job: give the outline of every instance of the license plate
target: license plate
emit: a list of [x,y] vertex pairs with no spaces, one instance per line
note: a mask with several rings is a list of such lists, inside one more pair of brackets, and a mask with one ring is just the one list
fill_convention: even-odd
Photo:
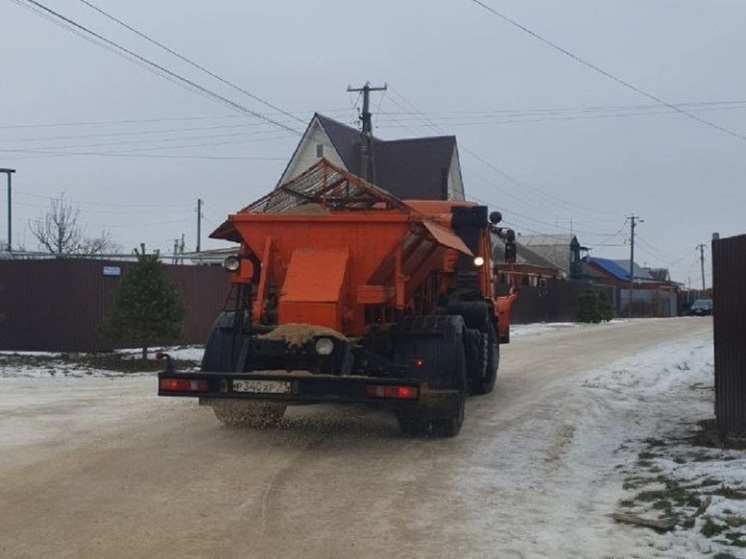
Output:
[[233,380],[232,387],[234,392],[272,394],[287,394],[291,393],[291,383],[287,381],[271,380]]

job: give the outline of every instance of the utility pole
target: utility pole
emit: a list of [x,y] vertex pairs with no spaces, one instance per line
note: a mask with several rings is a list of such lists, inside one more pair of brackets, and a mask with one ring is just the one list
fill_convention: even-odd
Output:
[[705,244],[701,244],[696,247],[699,249],[700,253],[701,274],[702,284],[702,291],[704,292],[706,288],[705,279],[704,255]]
[[7,177],[7,208],[8,222],[7,227],[8,231],[7,244],[7,250],[10,254],[12,250],[12,208],[11,195],[12,197],[11,178],[12,174],[16,172],[15,169],[4,168],[0,168],[0,173],[5,173]]
[[633,317],[633,303],[634,281],[634,256],[635,234],[635,228],[638,222],[645,222],[639,218],[639,216],[632,215],[627,218],[630,220],[630,252],[629,275],[629,316]]
[[201,227],[202,209],[202,205],[203,201],[199,198],[197,201],[197,234],[196,251],[198,254],[201,250]]
[[384,91],[388,89],[386,84],[382,87],[371,87],[368,81],[362,88],[353,88],[348,86],[347,92],[363,92],[363,110],[360,118],[362,122],[361,161],[361,177],[367,182],[375,184],[375,170],[373,150],[373,139],[371,114],[369,110],[370,91]]

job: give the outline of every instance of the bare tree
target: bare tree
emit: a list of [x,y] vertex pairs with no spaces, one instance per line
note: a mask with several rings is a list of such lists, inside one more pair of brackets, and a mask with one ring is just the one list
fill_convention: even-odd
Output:
[[53,254],[61,255],[70,254],[101,254],[115,250],[116,246],[111,239],[109,233],[104,230],[100,235],[92,237],[86,236],[85,228],[78,224],[80,212],[79,207],[68,200],[63,192],[59,198],[53,199],[49,210],[37,219],[29,222],[29,228],[43,249]]

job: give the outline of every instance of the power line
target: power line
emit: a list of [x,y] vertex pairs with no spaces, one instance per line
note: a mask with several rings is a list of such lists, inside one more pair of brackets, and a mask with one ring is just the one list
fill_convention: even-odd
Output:
[[[93,202],[76,202],[76,204],[90,205],[107,207],[128,208],[149,208],[160,209],[183,208],[191,208],[192,204],[170,204],[166,205],[162,204],[123,204],[115,203]],[[20,196],[48,200],[60,200],[62,196],[49,196],[32,193],[25,189],[17,194]]]
[[[489,124],[507,124],[519,122],[538,122],[587,118],[642,116],[649,114],[661,114],[662,110],[654,110],[660,105],[634,105],[574,107],[514,109],[489,109],[462,111],[457,110],[441,111],[421,111],[421,116],[417,115],[394,102],[402,111],[377,111],[377,128],[404,128],[416,133],[410,126],[420,127],[415,121],[406,126],[407,118],[402,118],[398,115],[412,116],[411,120],[422,122],[422,118],[438,117],[439,121],[449,121],[460,117],[478,119]],[[237,119],[243,117],[239,115],[232,115],[179,117],[98,121],[86,121],[0,125],[0,130],[47,128],[117,126],[122,125],[193,121]],[[746,99],[732,101],[715,101],[679,103],[680,107],[698,107],[702,111],[738,110],[746,108]],[[355,104],[353,101],[349,109],[330,109],[317,111],[328,116],[334,113],[350,115]],[[485,120],[485,117],[499,117],[502,116],[513,117],[518,120],[494,121]],[[530,119],[527,117],[547,115],[564,115],[570,115],[562,118]],[[250,122],[248,123],[223,126],[257,126],[265,123]],[[453,125],[470,124],[469,121],[452,123]],[[208,129],[213,127],[189,128],[188,130]],[[396,126],[381,124],[386,122],[394,122]],[[624,113],[604,115],[603,113]],[[421,126],[432,127],[428,123]],[[571,116],[579,112],[580,116]],[[442,115],[456,115],[451,117]]]
[[746,141],[746,136],[737,133],[726,128],[703,119],[644,90],[618,77],[562,47],[489,6],[480,0],[469,0],[480,6],[494,15],[500,18],[561,53],[615,82],[655,102],[704,125],[739,139]]
[[[89,148],[128,145],[141,145],[145,142],[156,143],[188,141],[191,140],[206,140],[237,137],[255,136],[270,133],[270,131],[257,131],[255,132],[240,132],[236,133],[200,136],[173,137],[167,138],[158,138],[150,140],[139,139],[114,142],[105,142],[71,145],[38,147],[29,149],[48,150]],[[183,147],[201,147],[205,145],[220,145],[222,142],[216,143],[198,144],[183,146],[165,146],[143,147],[132,151],[144,151],[154,149],[167,149]],[[252,138],[228,143],[245,143],[253,141],[263,142],[287,137],[286,133],[278,137],[277,132],[272,131],[275,135],[266,137]],[[0,148],[0,152],[9,151],[18,151],[13,149]]]
[[[127,132],[112,132],[89,134],[32,137],[20,138],[12,138],[0,139],[0,143],[18,143],[81,139],[113,137],[144,136],[150,136],[162,134],[205,131],[231,129],[237,129],[249,127],[266,126],[266,123],[260,122],[249,122],[251,123],[220,125],[201,127],[177,128],[133,131]],[[246,132],[247,135],[256,135],[266,133],[276,133],[275,129],[268,129],[266,130],[259,130],[252,132]],[[151,141],[163,141],[165,140],[156,138]]]
[[[513,184],[533,193],[536,196],[543,199],[562,206],[569,210],[585,217],[596,218],[599,212],[595,212],[591,214],[581,211],[577,205],[573,205],[560,198],[547,193],[540,189],[525,182],[520,180],[487,160],[461,143],[463,151],[481,163],[499,174]],[[422,114],[417,107],[391,86],[392,93],[400,98],[414,109],[416,114]],[[432,129],[440,133],[445,133],[442,129],[432,124],[423,116],[423,121],[427,123]]]
[[[533,117],[529,114],[516,116],[506,119],[497,114],[486,113],[483,117],[472,116],[469,120],[463,120],[464,117],[446,117],[442,119],[452,126],[469,126],[500,125],[531,123],[558,122],[568,121],[619,118],[643,117],[672,114],[668,109],[659,107],[655,109],[650,109],[643,111],[609,112],[605,114],[601,112],[590,111],[586,113],[572,114],[563,117],[560,112],[555,116]],[[697,109],[701,111],[743,110],[744,106],[730,106],[717,108]],[[402,122],[394,120],[388,120],[384,118],[378,128],[394,128],[403,127],[403,124],[385,124],[389,122]],[[384,113],[389,115],[394,113]]]
[[26,153],[35,155],[24,155],[15,159],[30,159],[52,157],[88,157],[92,156],[109,157],[138,158],[186,159],[202,160],[237,161],[287,161],[287,157],[265,157],[243,156],[218,156],[196,155],[148,154],[139,153],[97,152],[66,152],[23,150],[0,150],[0,152]]
[[138,54],[99,34],[34,0],[12,0],[17,3],[25,2],[30,4],[65,23],[67,30],[71,27],[77,31],[82,32],[113,49],[119,54],[130,60],[135,59],[138,63],[143,64],[163,77],[167,76],[172,81],[176,80],[179,84],[204,95],[213,100],[249,115],[267,122],[298,135],[302,134],[297,130],[248,108],[186,78]]
[[[579,113],[592,113],[642,111],[649,111],[660,109],[660,104],[637,104],[633,105],[602,105],[575,107],[551,107],[516,109],[487,109],[489,108],[463,110],[429,111],[421,113],[427,116],[438,115],[472,116],[476,118],[480,118],[485,115],[500,116],[538,116],[548,114]],[[706,101],[677,103],[676,106],[695,108],[702,110],[740,109],[746,104],[746,100],[729,100],[727,101]],[[405,110],[402,112],[386,111],[379,114],[385,115],[411,115],[412,111]]]
[[84,4],[102,15],[134,33],[140,37],[155,45],[190,65],[200,70],[226,85],[271,108],[276,111],[304,124],[306,122],[294,115],[272,104],[264,99],[229,81],[216,73],[193,61],[141,32],[119,19],[106,12],[99,7],[86,0],[79,0]]

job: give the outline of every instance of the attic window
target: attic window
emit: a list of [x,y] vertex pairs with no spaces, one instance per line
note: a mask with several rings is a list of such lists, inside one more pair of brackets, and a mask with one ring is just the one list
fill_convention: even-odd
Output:
[[324,145],[322,144],[316,144],[316,157],[321,159],[324,155]]

